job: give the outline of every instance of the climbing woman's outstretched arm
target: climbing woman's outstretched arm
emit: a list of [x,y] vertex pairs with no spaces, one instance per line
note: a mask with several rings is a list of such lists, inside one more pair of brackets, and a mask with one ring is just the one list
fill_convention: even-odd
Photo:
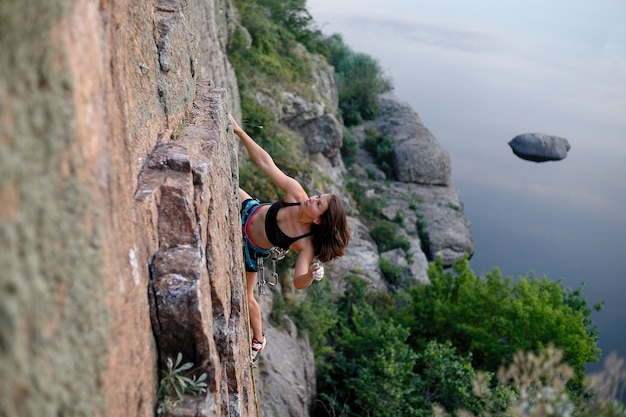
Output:
[[239,138],[253,160],[275,185],[285,192],[290,197],[298,201],[307,198],[307,194],[299,183],[294,179],[283,173],[276,165],[271,156],[244,131],[234,119],[232,115],[228,115],[233,126],[234,132]]

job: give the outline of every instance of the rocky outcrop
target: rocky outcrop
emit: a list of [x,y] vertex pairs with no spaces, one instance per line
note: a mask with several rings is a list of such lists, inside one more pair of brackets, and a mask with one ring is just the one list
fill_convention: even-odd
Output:
[[401,182],[447,186],[451,184],[451,163],[449,155],[432,134],[422,123],[417,113],[408,104],[403,102],[390,92],[380,96],[381,117],[372,123],[380,133],[393,138],[393,157],[391,163],[394,169],[394,179]]
[[538,133],[527,133],[516,136],[508,143],[514,154],[523,159],[536,162],[556,161],[564,159],[571,147],[567,139],[560,137]]
[[474,249],[470,223],[464,214],[459,191],[454,187],[419,186],[413,187],[409,186],[406,190],[410,190],[409,194],[415,196],[419,202],[417,210],[419,233],[424,251],[429,260],[435,260],[441,258],[444,266],[450,266],[466,257],[472,257]]
[[344,278],[348,275],[353,275],[358,276],[364,279],[368,282],[368,288],[374,290],[384,290],[388,288],[381,271],[379,262],[380,256],[376,245],[370,236],[369,229],[365,226],[361,220],[355,217],[348,217],[348,222],[352,236],[352,240],[345,250],[344,256],[332,262],[330,266],[331,285],[335,294],[342,294],[345,289],[345,282]]
[[[236,178],[222,169],[233,170],[231,157],[223,159],[227,136],[210,136],[225,131],[225,111],[236,101],[235,78],[224,56],[221,36],[229,31],[226,23],[230,2],[179,1],[173,0],[115,2],[111,1],[43,0],[31,2],[7,2],[0,7],[0,195],[3,202],[0,208],[0,324],[0,416],[155,416],[160,362],[178,349],[210,374],[209,394],[201,399],[209,410],[222,409],[222,415],[254,415],[251,384],[242,361],[248,348],[241,298],[240,257],[219,245],[237,243],[226,224],[237,223],[231,199]],[[228,87],[229,100],[216,107],[221,113],[203,121],[203,129],[211,139],[198,147],[185,145],[180,136],[194,137],[196,127],[189,117],[196,94],[196,81],[203,73],[211,85]],[[177,347],[177,331],[170,333],[172,344],[162,338],[167,327],[153,331],[148,290],[152,286],[155,305],[180,290],[190,302],[184,306],[191,325],[179,329],[191,337],[190,344]],[[161,160],[164,184],[140,202],[135,198],[141,169],[146,165],[156,169]],[[185,209],[180,217],[164,212],[168,208]],[[156,323],[165,325],[166,307]],[[154,149],[162,158],[147,160]],[[188,415],[200,415],[191,403]],[[167,264],[170,258],[178,258],[178,265]],[[215,52],[210,58],[203,55],[205,49]],[[150,281],[149,264],[155,273]]]
[[[302,137],[306,150],[310,154],[322,154],[334,167],[342,166],[340,152],[343,136],[343,127],[335,115],[329,112],[324,101],[309,101],[296,93],[287,91],[279,93],[275,97],[262,92],[257,92],[254,97],[260,104],[270,107],[276,119],[296,132]],[[319,84],[320,95],[334,101],[336,93],[336,86],[330,78],[324,77],[324,82]],[[315,74],[326,74],[321,70]],[[328,70],[332,68],[327,66]]]
[[[418,114],[408,105],[390,93],[381,96],[382,116],[353,130],[359,144],[355,162],[350,168],[351,175],[365,189],[368,198],[382,198],[385,203],[382,213],[389,221],[402,217],[401,232],[410,243],[410,248],[403,258],[400,251],[380,254],[383,258],[404,269],[404,277],[416,281],[427,282],[428,261],[441,258],[444,265],[449,266],[467,256],[471,256],[474,250],[470,224],[463,212],[463,205],[458,191],[450,182],[450,160],[448,154],[439,144],[434,137],[421,123]],[[394,177],[390,178],[380,168],[364,148],[366,126],[372,126],[380,133],[391,139],[395,157],[390,163]],[[362,258],[378,261],[379,255],[374,244],[370,249],[362,247],[357,251],[359,255],[354,258],[350,251],[340,262],[349,265],[367,265]],[[380,286],[375,278],[369,282],[375,288]],[[373,267],[366,276],[377,275]],[[396,156],[401,153],[410,153],[401,157]]]
[[257,361],[258,367],[255,371],[255,382],[260,416],[275,416],[294,417],[307,416],[317,393],[316,388],[315,359],[307,334],[299,332],[296,326],[288,316],[282,316],[278,326],[274,326],[269,319],[273,297],[281,291],[280,284],[266,294],[260,297],[264,315],[264,329],[268,343]]
[[202,415],[250,416],[257,412],[249,356],[248,318],[242,281],[243,267],[240,249],[240,228],[237,204],[237,160],[233,138],[224,128],[227,124],[225,90],[210,90],[207,83],[198,80],[196,99],[189,119],[177,140],[159,144],[149,156],[140,174],[136,197],[142,208],[142,217],[147,228],[153,230],[157,250],[151,261],[151,273],[149,289],[152,325],[159,354],[160,369],[165,370],[167,358],[174,360],[180,352],[185,360],[194,363],[193,374],[198,377],[205,372],[208,376],[208,389],[204,395],[187,398],[184,403],[170,411],[176,416],[197,416],[186,412],[188,408],[202,410]]

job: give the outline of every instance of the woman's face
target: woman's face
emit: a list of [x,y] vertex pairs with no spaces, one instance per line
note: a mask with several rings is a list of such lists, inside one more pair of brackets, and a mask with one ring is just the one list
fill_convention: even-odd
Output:
[[329,206],[330,195],[328,194],[313,196],[301,203],[301,205],[305,212],[311,217],[317,221],[328,208]]

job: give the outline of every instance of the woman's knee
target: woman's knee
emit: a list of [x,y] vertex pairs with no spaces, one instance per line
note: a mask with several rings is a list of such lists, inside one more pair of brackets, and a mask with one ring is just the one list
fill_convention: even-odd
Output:
[[240,188],[239,189],[239,193],[238,191],[240,203],[248,199],[252,198],[247,192]]
[[258,307],[258,303],[253,293],[252,294],[248,293],[248,305],[253,307],[256,308]]

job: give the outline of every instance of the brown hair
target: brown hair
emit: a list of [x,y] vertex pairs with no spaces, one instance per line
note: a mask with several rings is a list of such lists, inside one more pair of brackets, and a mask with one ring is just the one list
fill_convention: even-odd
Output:
[[345,208],[340,198],[335,195],[330,195],[328,209],[324,212],[320,218],[320,223],[312,226],[315,255],[321,262],[327,262],[333,259],[343,256],[344,250],[351,238],[351,236],[347,221]]

